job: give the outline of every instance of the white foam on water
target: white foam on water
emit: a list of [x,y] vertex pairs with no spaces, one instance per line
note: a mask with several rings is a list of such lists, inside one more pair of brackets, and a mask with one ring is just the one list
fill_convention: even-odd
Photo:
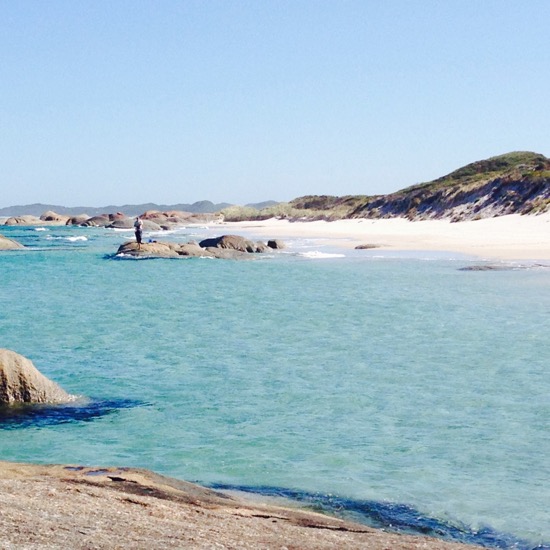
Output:
[[344,258],[346,254],[334,253],[326,253],[318,251],[310,251],[308,252],[299,253],[298,256],[310,259],[323,259],[340,258]]
[[139,260],[145,260],[150,259],[155,257],[151,256],[137,256],[132,254],[122,253],[117,253],[114,257],[118,259]]
[[158,235],[162,236],[175,234],[179,232],[176,230],[156,230],[154,231],[150,231],[149,234],[152,235],[156,236]]
[[88,241],[87,237],[82,235],[80,236],[71,236],[67,237],[59,236],[55,236],[47,235],[45,240],[63,240],[72,242],[83,241]]

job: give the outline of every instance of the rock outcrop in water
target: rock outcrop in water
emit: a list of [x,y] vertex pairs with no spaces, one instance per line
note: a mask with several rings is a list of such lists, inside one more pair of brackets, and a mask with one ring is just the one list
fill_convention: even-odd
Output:
[[40,373],[30,360],[10,350],[0,348],[0,403],[8,404],[21,403],[62,403],[72,401],[74,397],[67,393],[55,383]]
[[159,241],[145,242],[140,246],[134,241],[129,241],[121,245],[117,252],[117,256],[126,256],[150,258],[206,257],[222,259],[242,259],[248,257],[252,254],[283,248],[284,244],[277,240],[271,240],[266,244],[259,242],[255,243],[243,237],[235,235],[226,235],[219,237],[206,239],[198,243],[172,243]]
[[264,252],[268,247],[262,243],[255,243],[250,240],[240,236],[234,235],[224,235],[219,237],[205,239],[199,243],[199,247],[206,249],[218,249],[233,250],[250,253]]
[[0,250],[12,250],[21,249],[25,247],[16,241],[8,238],[7,238],[2,235],[0,235]]

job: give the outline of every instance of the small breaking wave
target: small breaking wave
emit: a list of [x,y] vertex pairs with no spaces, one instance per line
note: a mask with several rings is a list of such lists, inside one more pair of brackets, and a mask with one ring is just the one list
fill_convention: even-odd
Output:
[[297,254],[297,256],[309,259],[323,259],[340,258],[344,258],[346,254],[336,253],[328,253],[317,251],[310,251],[306,252],[302,252]]
[[88,237],[81,235],[79,236],[71,236],[67,237],[57,236],[47,236],[46,239],[49,240],[60,240],[72,242],[84,241],[88,241]]

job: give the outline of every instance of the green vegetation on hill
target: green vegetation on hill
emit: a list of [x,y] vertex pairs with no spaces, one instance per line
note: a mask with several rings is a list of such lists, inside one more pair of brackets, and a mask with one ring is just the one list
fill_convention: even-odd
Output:
[[457,221],[517,213],[523,214],[540,213],[550,210],[550,159],[540,154],[529,152],[513,152],[469,164],[433,181],[412,186],[388,195],[378,196],[305,196],[261,210],[251,208],[233,207],[222,211],[226,220],[254,220],[276,217],[297,220],[314,220],[323,219],[329,221],[350,218],[381,218],[404,217],[413,220],[445,218]]
[[308,220],[324,219],[330,221],[347,218],[350,212],[364,204],[370,198],[366,196],[348,196],[344,197],[324,196],[305,196],[287,203],[279,203],[259,210],[249,206],[233,206],[223,209],[221,213],[226,221],[263,220],[273,218],[289,219],[298,221],[303,219]]
[[408,188],[402,191],[409,191],[419,188],[430,188],[435,189],[444,186],[454,185],[475,184],[492,180],[501,177],[519,179],[531,176],[537,177],[546,173],[547,178],[550,174],[550,160],[543,155],[530,152],[513,152],[510,153],[471,163],[431,182]]

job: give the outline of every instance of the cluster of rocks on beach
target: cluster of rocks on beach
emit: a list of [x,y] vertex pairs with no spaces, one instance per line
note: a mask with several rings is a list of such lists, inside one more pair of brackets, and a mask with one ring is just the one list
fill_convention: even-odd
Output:
[[[151,239],[139,244],[134,240],[126,241],[119,248],[115,256],[124,257],[170,258],[195,257],[205,257],[223,259],[241,259],[251,254],[262,253],[284,248],[284,243],[275,239],[265,242],[254,242],[238,235],[224,235],[197,242],[174,243]],[[121,212],[90,217],[85,214],[74,216],[61,215],[54,212],[46,212],[39,217],[28,215],[5,219],[4,226],[41,226],[48,225],[59,226],[74,225],[88,227],[101,227],[113,229],[133,229],[135,218],[127,216]],[[193,224],[220,223],[224,218],[217,214],[199,214],[177,211],[162,212],[158,211],[148,211],[139,216],[144,231],[159,232]],[[0,250],[8,250],[24,248],[20,243],[0,235]]]
[[[73,216],[59,214],[52,211],[48,211],[39,216],[28,215],[8,217],[2,225],[14,226],[71,225],[93,227],[103,227],[121,229],[132,229],[134,218],[120,212],[90,216],[84,213]],[[170,211],[164,212],[152,210],[145,212],[138,217],[143,220],[143,230],[154,231],[168,230],[174,227],[190,224],[198,224],[209,223],[224,220],[219,214],[209,213],[194,213],[179,211]]]

